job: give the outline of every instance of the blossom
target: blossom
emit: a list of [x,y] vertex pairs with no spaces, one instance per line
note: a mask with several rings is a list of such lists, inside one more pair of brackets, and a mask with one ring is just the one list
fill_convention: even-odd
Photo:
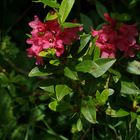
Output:
[[109,23],[104,24],[100,30],[92,30],[92,35],[93,37],[97,37],[96,43],[95,44],[100,48],[101,52],[101,57],[105,57],[105,58],[109,57],[111,58],[115,58],[116,56],[117,51],[118,51],[122,52],[124,57],[134,57],[135,55],[135,50],[136,50],[140,49],[140,47],[137,43],[136,45],[136,38],[138,34],[137,27],[136,29],[136,24],[130,25],[122,23],[121,24],[114,19],[113,19],[109,16],[110,15],[106,13],[104,14],[106,21]]
[[37,16],[35,16],[33,21],[29,22],[29,25],[32,29],[31,34],[31,38],[28,38],[26,42],[31,45],[31,47],[27,49],[28,56],[31,57],[35,57],[36,59],[36,65],[43,64],[43,58],[39,55],[41,51],[48,51],[46,50],[53,48],[51,49],[55,50],[55,54],[58,58],[59,57],[63,54],[65,49],[65,45],[69,45],[68,46],[72,44],[72,42],[78,39],[79,39],[79,37],[78,33],[81,29],[80,27],[68,28],[66,28],[62,29],[59,24],[57,20],[57,19],[52,20],[42,23]]

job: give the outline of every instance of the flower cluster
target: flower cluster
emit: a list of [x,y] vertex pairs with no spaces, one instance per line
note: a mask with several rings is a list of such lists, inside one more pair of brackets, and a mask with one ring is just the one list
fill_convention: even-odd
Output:
[[136,45],[136,36],[138,36],[138,32],[135,24],[131,25],[126,24],[117,22],[116,20],[111,18],[106,12],[104,15],[106,20],[108,23],[109,24],[104,24],[100,30],[92,30],[92,35],[93,37],[97,37],[96,44],[100,49],[101,51],[101,57],[104,58],[115,58],[116,56],[117,51],[118,51],[122,52],[124,57],[134,57],[135,55],[135,50],[136,50],[140,49],[140,47],[137,43]]
[[64,48],[65,45],[71,45],[73,41],[79,39],[78,33],[81,29],[81,27],[67,28],[62,29],[60,26],[60,25],[57,20],[58,19],[48,21],[43,23],[43,21],[42,23],[36,15],[33,22],[32,20],[29,24],[29,26],[33,29],[31,32],[31,38],[27,39],[27,43],[32,45],[31,47],[27,49],[28,55],[30,57],[35,57],[36,59],[36,65],[43,64],[43,60],[42,57],[40,57],[39,53],[42,51],[47,51],[48,49],[52,49],[54,50],[57,57],[59,57],[63,54],[65,49]]

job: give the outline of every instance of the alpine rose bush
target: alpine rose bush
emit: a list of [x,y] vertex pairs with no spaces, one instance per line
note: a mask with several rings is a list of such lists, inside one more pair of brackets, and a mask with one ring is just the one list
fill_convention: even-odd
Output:
[[27,49],[28,55],[30,57],[35,57],[36,59],[36,65],[43,64],[43,58],[38,54],[42,51],[47,51],[48,49],[52,49],[54,50],[57,57],[60,57],[64,52],[66,44],[67,46],[71,45],[73,41],[78,40],[79,38],[78,32],[82,30],[82,27],[64,28],[63,30],[60,26],[57,19],[47,21],[43,23],[41,22],[37,16],[34,16],[34,21],[31,21],[29,24],[29,26],[33,29],[31,32],[31,38],[27,39],[27,44],[31,44],[31,47]]
[[122,23],[120,23],[116,20],[111,18],[108,13],[105,13],[104,15],[105,19],[108,23],[109,24],[104,24],[100,30],[92,30],[92,35],[93,37],[97,37],[96,43],[95,44],[100,48],[101,52],[101,57],[104,58],[115,58],[118,51],[122,52],[124,57],[134,57],[135,55],[135,51],[140,49],[140,47],[136,42],[136,37],[138,36],[138,32],[136,26],[136,24],[130,25]]
[[140,140],[140,7],[140,0],[63,0],[0,0],[0,13],[1,17],[0,28],[0,117],[0,140]]

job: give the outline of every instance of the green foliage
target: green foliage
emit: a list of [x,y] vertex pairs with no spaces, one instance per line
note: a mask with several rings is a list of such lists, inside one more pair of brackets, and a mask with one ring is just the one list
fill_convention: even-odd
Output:
[[103,4],[98,1],[95,1],[96,8],[99,15],[103,20],[104,18],[104,13],[107,13],[108,12],[106,8]]
[[101,94],[98,90],[96,93],[96,100],[98,105],[100,106],[105,105],[106,101],[108,100],[109,94],[109,89],[106,89],[102,91],[102,92]]
[[45,72],[44,74],[44,69],[39,69],[38,67],[34,67],[36,68],[33,68],[29,74],[29,77],[40,76],[44,76],[51,75],[51,73]]
[[44,7],[48,6],[54,8],[59,8],[60,4],[59,6],[59,3],[57,3],[57,0],[38,0],[33,2],[40,2],[44,4]]
[[8,36],[4,36],[6,37],[3,37],[1,42],[0,43],[0,47],[1,45],[0,49],[1,47],[0,54],[3,55],[5,57],[10,57],[11,58],[16,56],[16,55],[19,51],[20,50],[16,47],[15,43],[14,43],[10,41],[10,37]]
[[77,65],[76,68],[77,71],[84,72],[88,73],[97,78],[98,77],[102,76],[115,62],[115,60],[113,59],[108,59],[104,58],[106,59],[97,59],[95,62],[91,60],[85,60]]
[[74,23],[69,22],[65,22],[60,25],[64,28],[70,28],[82,26],[82,24]]
[[106,114],[111,116],[112,117],[119,117],[117,118],[122,117],[129,115],[130,114],[126,111],[122,109],[120,109],[117,111],[110,108],[109,107],[106,111]]
[[88,34],[84,34],[80,36],[80,46],[78,50],[79,53],[85,48],[89,41],[91,37],[92,36]]
[[57,18],[58,18],[58,17],[57,13],[53,13],[53,14],[50,12],[49,12],[46,17],[45,19],[46,21],[53,20]]
[[112,13],[111,16],[115,19],[119,20],[120,21],[130,21],[131,20],[131,16],[126,13],[121,14],[117,13]]
[[80,13],[81,22],[82,22],[84,29],[86,32],[90,32],[91,28],[93,27],[93,23],[91,19],[86,15],[82,13]]
[[[120,1],[104,0],[96,1],[90,0],[86,1],[78,0],[36,0],[31,3],[31,1],[25,0],[24,1],[12,0],[9,1],[3,0],[0,3],[0,14],[1,18],[0,27],[0,115],[0,139],[3,140],[59,140],[88,140],[92,139],[99,140],[140,140],[140,134],[140,81],[139,74],[140,76],[139,48],[135,53],[135,57],[129,58],[123,58],[120,52],[117,58],[100,58],[101,50],[95,43],[97,38],[93,38],[91,34],[92,29],[100,29],[105,22],[104,13],[110,12],[112,18],[122,22],[119,24],[128,23],[137,23],[138,30],[140,28],[139,21],[140,21],[139,12],[139,0]],[[60,57],[55,56],[55,49],[48,49],[40,52],[38,57],[42,57],[44,61],[44,65],[35,66],[35,62],[31,58],[27,58],[25,41],[27,37],[25,34],[29,32],[27,25],[36,13],[41,18],[45,17],[45,22],[57,19],[62,29],[67,28],[83,27],[83,31],[79,33],[79,39],[69,46],[63,44],[65,49],[64,54]],[[69,22],[75,18],[77,22]],[[27,34],[29,38],[32,37]]]
[[78,80],[78,76],[77,72],[74,71],[67,67],[64,69],[64,75],[73,80]]
[[72,8],[75,1],[76,0],[62,0],[62,2],[59,9],[60,23],[64,23],[70,12]]
[[96,122],[96,109],[95,104],[92,98],[90,96],[89,99],[85,100],[82,100],[81,108],[81,112],[86,120],[90,122],[91,123],[95,124]]
[[135,95],[140,94],[140,90],[135,84],[135,83],[123,81],[121,83],[121,93],[126,94]]
[[140,75],[140,62],[135,60],[133,61],[128,63],[127,70],[129,73],[137,75]]
[[67,85],[56,85],[55,89],[56,93],[57,100],[60,101],[64,98],[63,97],[73,92],[72,91]]

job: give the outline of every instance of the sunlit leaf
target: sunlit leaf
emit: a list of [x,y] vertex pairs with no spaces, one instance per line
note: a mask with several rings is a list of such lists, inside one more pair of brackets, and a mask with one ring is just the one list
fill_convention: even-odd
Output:
[[54,102],[50,102],[49,105],[48,105],[51,110],[56,111],[57,110],[58,102],[56,101],[52,101]]
[[56,2],[58,1],[55,0],[38,0],[33,2],[39,2],[43,3],[45,7],[48,6],[54,8],[59,8],[60,4]]
[[64,28],[72,28],[82,26],[82,24],[69,22],[64,22],[64,23],[60,25]]
[[127,73],[128,72],[135,75],[140,75],[140,62],[135,60],[133,61],[128,63],[127,69]]
[[79,53],[85,48],[89,41],[91,37],[92,36],[88,34],[84,34],[80,36],[80,46],[78,50],[78,54]]
[[121,93],[127,95],[135,95],[140,94],[140,89],[136,86],[134,82],[132,82],[122,81],[121,84]]
[[55,93],[54,89],[54,85],[49,85],[51,86],[40,86],[42,87],[39,87],[45,91],[49,92],[50,93]]
[[40,69],[37,67],[36,67],[32,69],[29,74],[29,77],[42,76],[47,76],[52,74],[53,73],[48,73],[43,70],[45,69]]
[[72,89],[70,88],[66,85],[56,85],[55,89],[56,93],[57,100],[59,101],[63,99],[63,97],[71,93],[72,93]]
[[76,0],[62,0],[59,10],[60,20],[61,23],[64,23],[70,12],[72,8],[75,1]]
[[74,71],[67,67],[64,69],[64,75],[73,80],[78,80],[78,77],[77,72]]
[[90,98],[87,100],[83,100],[82,103],[81,108],[81,112],[86,120],[90,122],[91,123],[95,124],[97,122],[96,119],[96,109],[94,101]]
[[102,105],[101,106],[105,104],[108,99],[109,93],[109,89],[104,89],[100,94],[97,90],[96,95],[96,99],[98,103],[98,105]]
[[80,131],[84,128],[83,127],[81,119],[78,119],[76,126],[77,124],[77,130]]
[[115,59],[107,58],[100,58],[102,59],[98,59],[95,61],[89,60],[85,60],[80,63],[76,66],[76,70],[79,71],[87,73],[89,73],[95,77],[96,77],[96,78],[101,76],[114,64],[116,60]]
[[137,116],[137,119],[136,126],[138,129],[139,131],[140,129],[140,116]]
[[106,114],[111,116],[112,117],[119,117],[117,118],[121,117],[124,117],[129,115],[129,112],[126,111],[122,109],[120,109],[117,111],[109,107],[106,111]]
[[53,14],[50,12],[49,12],[46,17],[45,19],[46,21],[53,20],[57,18],[58,18],[58,17],[57,13],[53,13]]

